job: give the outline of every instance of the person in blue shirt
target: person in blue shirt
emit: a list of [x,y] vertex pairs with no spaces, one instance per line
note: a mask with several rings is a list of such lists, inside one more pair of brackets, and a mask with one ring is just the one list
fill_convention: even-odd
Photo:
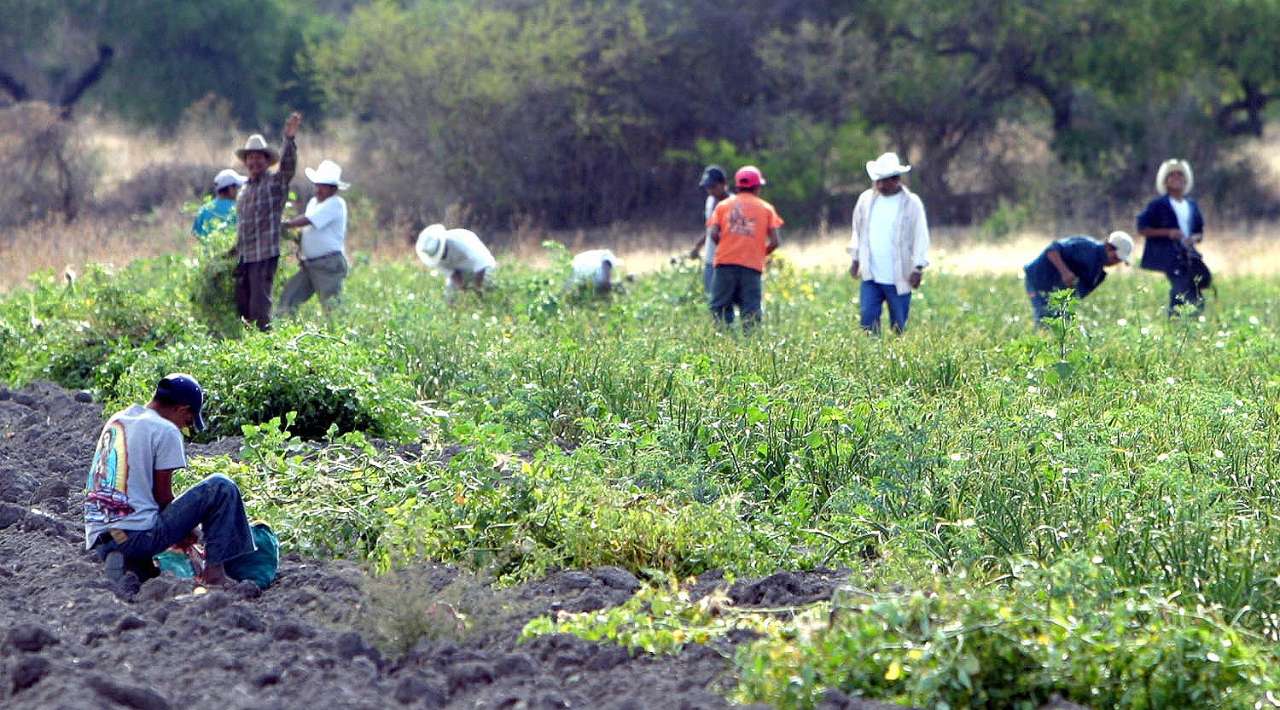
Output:
[[234,227],[236,220],[236,200],[238,191],[247,179],[233,170],[225,169],[218,173],[214,180],[215,199],[204,204],[197,213],[191,229],[193,235],[203,243],[215,229],[223,227]]
[[1199,313],[1205,307],[1201,289],[1207,285],[1199,281],[1192,261],[1200,258],[1195,246],[1203,239],[1204,221],[1196,202],[1187,196],[1193,185],[1193,175],[1190,164],[1186,160],[1170,159],[1161,164],[1157,173],[1156,187],[1158,194],[1136,218],[1138,233],[1146,239],[1140,266],[1145,269],[1164,273],[1170,282],[1169,315],[1175,315],[1179,305],[1190,304]]
[[1024,267],[1026,288],[1030,299],[1036,323],[1040,324],[1045,317],[1056,317],[1061,315],[1049,308],[1049,295],[1056,291],[1072,289],[1079,298],[1085,297],[1099,286],[1106,277],[1105,268],[1122,262],[1129,263],[1133,248],[1133,240],[1126,232],[1112,232],[1105,243],[1088,236],[1071,236],[1054,241],[1034,260]]

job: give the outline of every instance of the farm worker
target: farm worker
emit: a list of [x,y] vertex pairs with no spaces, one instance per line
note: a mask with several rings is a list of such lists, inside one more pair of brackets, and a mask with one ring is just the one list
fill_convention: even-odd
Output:
[[302,216],[285,221],[284,228],[302,229],[299,248],[299,270],[285,284],[281,298],[281,311],[291,315],[314,294],[318,294],[322,306],[327,312],[340,296],[349,269],[345,253],[345,242],[348,219],[347,205],[337,191],[348,189],[349,184],[341,180],[342,167],[330,160],[323,160],[316,169],[308,168],[304,171],[307,177],[315,186],[315,196],[310,199]]
[[133,405],[111,416],[101,431],[86,480],[85,517],[85,545],[105,562],[107,576],[113,590],[128,595],[137,589],[138,582],[157,575],[152,557],[176,544],[194,542],[194,528],[202,527],[207,559],[203,580],[209,586],[227,583],[222,564],[256,549],[238,488],[227,476],[211,475],[175,499],[172,489],[173,472],[186,466],[182,429],[204,430],[203,390],[193,376],[177,373],[161,378],[148,405]]
[[1144,251],[1140,263],[1141,268],[1165,273],[1170,285],[1168,313],[1175,316],[1178,305],[1188,304],[1193,305],[1197,313],[1204,309],[1202,290],[1207,284],[1207,272],[1195,246],[1203,239],[1204,220],[1196,202],[1188,197],[1194,181],[1191,165],[1185,160],[1170,159],[1161,164],[1157,172],[1156,187],[1159,196],[1152,200],[1137,217],[1137,230],[1145,239]]
[[[704,205],[704,223],[710,219],[717,205],[730,196],[727,186],[727,177],[723,169],[715,164],[704,168],[699,184],[706,194]],[[707,240],[705,230],[690,252],[691,258],[698,258],[700,249],[703,251],[703,279],[705,295],[710,299],[716,249],[716,243]]]
[[866,164],[866,170],[874,185],[859,196],[853,212],[851,243],[847,251],[853,256],[849,274],[856,280],[860,278],[860,323],[864,330],[878,334],[884,303],[888,306],[890,323],[893,330],[901,334],[906,328],[913,290],[920,287],[923,273],[929,262],[927,258],[930,239],[926,213],[921,199],[902,184],[902,176],[910,172],[911,166],[902,164],[896,153],[889,152]]
[[490,282],[497,265],[493,255],[474,232],[462,228],[446,229],[442,224],[432,224],[419,233],[415,248],[418,256],[428,267],[444,273],[446,278],[445,291],[446,301],[452,303],[459,291],[471,289],[481,293]]
[[1084,298],[1097,288],[1106,277],[1105,268],[1121,263],[1129,263],[1134,246],[1131,236],[1121,231],[1111,232],[1105,243],[1087,236],[1072,236],[1054,241],[1034,260],[1024,267],[1026,288],[1031,302],[1035,320],[1038,325],[1046,317],[1054,317],[1061,315],[1049,308],[1049,295],[1058,290],[1073,289],[1077,297]]
[[224,169],[216,175],[213,182],[215,193],[215,198],[201,206],[196,215],[191,229],[192,233],[199,241],[204,242],[214,230],[223,227],[234,227],[236,223],[236,200],[239,189],[245,182],[247,178],[230,169]]
[[610,249],[594,249],[582,252],[574,256],[571,263],[572,274],[570,283],[574,286],[583,286],[590,285],[597,294],[607,294],[614,288],[617,271],[622,266],[622,261],[615,256]]
[[[240,317],[264,330],[270,327],[273,285],[279,259],[283,209],[288,198],[288,187],[296,171],[297,155],[295,138],[302,116],[295,112],[287,120],[284,130],[284,145],[282,153],[277,153],[260,134],[251,135],[244,147],[235,152],[250,174],[240,192],[237,203],[238,218],[236,251],[238,262],[235,272],[235,296]],[[267,168],[278,162],[279,170],[271,174]]]
[[740,168],[735,175],[736,194],[718,203],[707,221],[706,239],[715,246],[714,266],[710,307],[712,314],[719,323],[732,324],[736,307],[744,322],[744,329],[749,329],[760,319],[762,296],[762,278],[766,257],[778,248],[780,241],[779,229],[785,224],[772,205],[759,197],[759,191],[766,182],[762,173],[757,167],[749,165]]

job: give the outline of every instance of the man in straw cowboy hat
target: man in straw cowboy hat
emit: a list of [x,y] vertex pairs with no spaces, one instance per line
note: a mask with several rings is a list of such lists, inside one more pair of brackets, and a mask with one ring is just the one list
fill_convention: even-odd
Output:
[[236,226],[236,201],[239,188],[244,184],[247,178],[230,169],[224,169],[215,176],[213,183],[215,193],[214,199],[201,206],[194,219],[191,232],[199,241],[204,242],[217,229]]
[[473,289],[480,293],[488,283],[497,265],[493,255],[476,234],[468,229],[446,229],[442,224],[433,224],[421,231],[416,242],[415,249],[420,260],[430,268],[444,273],[446,277],[445,290],[446,301],[452,303],[458,291]]
[[[236,154],[248,171],[248,179],[241,190],[237,203],[238,216],[236,253],[238,260],[235,291],[239,316],[265,330],[270,326],[272,289],[279,258],[283,211],[288,197],[288,187],[296,171],[297,155],[295,139],[302,117],[296,111],[288,119],[285,126],[283,151],[279,153],[269,146],[262,135],[254,133]],[[278,170],[272,173],[267,169],[278,162]]]
[[327,312],[340,296],[349,268],[345,253],[345,242],[348,219],[347,204],[337,193],[350,187],[341,179],[342,169],[335,161],[326,159],[315,169],[305,168],[304,172],[315,187],[315,196],[309,200],[303,215],[284,222],[284,228],[301,229],[298,257],[300,261],[299,270],[286,282],[281,297],[280,311],[290,316],[314,294],[318,294],[322,306]]
[[1026,287],[1036,323],[1040,325],[1045,317],[1058,317],[1062,314],[1050,307],[1050,295],[1055,292],[1071,289],[1078,298],[1084,298],[1096,289],[1106,277],[1105,268],[1130,261],[1134,245],[1131,236],[1121,231],[1111,232],[1105,243],[1088,236],[1072,236],[1054,241],[1035,259],[1024,267]]
[[1162,163],[1157,172],[1156,187],[1159,196],[1152,200],[1137,217],[1137,230],[1145,239],[1145,247],[1140,264],[1142,268],[1164,273],[1170,282],[1169,315],[1175,315],[1179,306],[1189,304],[1199,313],[1204,307],[1202,291],[1207,285],[1208,273],[1195,246],[1203,239],[1204,220],[1196,202],[1187,196],[1192,188],[1194,179],[1191,167],[1186,160],[1171,159]]
[[848,251],[852,256],[850,275],[855,279],[861,278],[860,295],[860,322],[863,329],[878,334],[882,312],[887,303],[891,326],[898,334],[905,330],[913,291],[921,286],[923,270],[929,265],[927,257],[930,240],[927,219],[921,199],[902,184],[902,176],[910,172],[911,166],[902,164],[896,153],[889,152],[866,164],[866,170],[874,185],[858,197],[853,213],[851,242]]
[[710,309],[717,322],[731,324],[735,317],[735,307],[742,318],[744,330],[750,329],[762,316],[762,277],[767,256],[777,249],[780,243],[779,229],[785,224],[772,205],[759,197],[759,191],[766,182],[759,168],[748,164],[735,173],[736,194],[718,203],[706,223],[708,241],[716,245],[710,302]]

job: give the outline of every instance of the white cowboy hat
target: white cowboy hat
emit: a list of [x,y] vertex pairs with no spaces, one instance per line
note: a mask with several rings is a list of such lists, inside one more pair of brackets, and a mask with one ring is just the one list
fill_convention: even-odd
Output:
[[420,260],[429,267],[437,266],[444,253],[446,245],[446,228],[441,224],[432,224],[421,231],[416,241],[415,250]]
[[216,174],[213,182],[215,191],[219,191],[233,185],[237,186],[241,186],[247,181],[246,177],[231,169],[225,169]]
[[264,137],[260,134],[253,134],[248,139],[244,147],[235,151],[236,157],[243,162],[247,153],[252,152],[261,152],[267,155],[269,164],[273,165],[279,161],[279,154],[272,148],[268,144]]
[[1156,180],[1156,189],[1159,194],[1167,195],[1166,179],[1171,172],[1181,172],[1186,180],[1186,186],[1184,190],[1184,195],[1191,192],[1194,182],[1194,178],[1191,166],[1186,160],[1170,159],[1163,162],[1158,169]]
[[911,166],[902,164],[897,153],[888,152],[883,154],[873,161],[866,163],[866,170],[871,179],[875,181],[905,174],[911,171]]
[[1107,243],[1115,248],[1117,256],[1127,265],[1131,263],[1131,258],[1134,247],[1134,242],[1131,236],[1127,233],[1123,231],[1114,231],[1108,236]]
[[345,190],[351,185],[341,180],[342,168],[332,160],[324,159],[316,169],[308,168],[304,170],[307,178],[314,184],[331,185],[336,187],[341,190]]

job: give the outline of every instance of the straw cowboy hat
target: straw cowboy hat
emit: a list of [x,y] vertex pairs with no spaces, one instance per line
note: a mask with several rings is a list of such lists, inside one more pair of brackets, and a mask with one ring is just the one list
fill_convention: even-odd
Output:
[[235,151],[236,157],[243,162],[246,155],[251,152],[259,152],[263,153],[267,156],[269,164],[274,165],[279,161],[279,154],[272,148],[268,144],[264,137],[260,134],[253,134],[248,139],[244,147]]
[[441,224],[432,224],[421,231],[416,242],[415,251],[422,262],[431,268],[437,266],[444,253],[446,245],[446,228]]
[[314,184],[335,186],[340,190],[345,190],[351,185],[341,180],[342,168],[332,160],[324,159],[316,169],[305,168],[306,177]]
[[875,181],[905,174],[911,171],[911,166],[902,164],[897,153],[888,152],[883,154],[873,161],[866,163],[866,169],[871,179]]
[[1134,242],[1131,236],[1127,233],[1123,231],[1114,231],[1108,236],[1107,243],[1114,247],[1116,251],[1117,257],[1127,265],[1131,263],[1131,258],[1134,247]]
[[1171,172],[1181,172],[1187,181],[1183,195],[1191,193],[1194,182],[1193,171],[1188,161],[1179,159],[1170,159],[1163,162],[1158,169],[1156,180],[1156,190],[1161,195],[1167,195],[1166,179]]

